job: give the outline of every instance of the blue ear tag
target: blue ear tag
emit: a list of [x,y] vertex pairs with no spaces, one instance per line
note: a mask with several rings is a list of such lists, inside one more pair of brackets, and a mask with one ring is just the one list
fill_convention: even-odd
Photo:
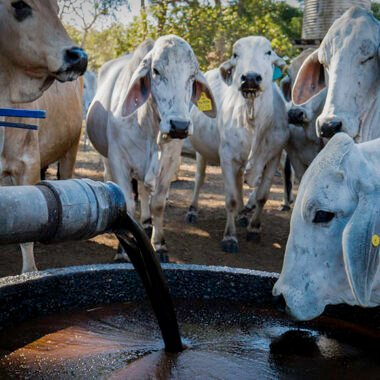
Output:
[[274,81],[281,78],[283,76],[282,72],[280,68],[276,66],[274,66],[273,75],[273,76],[272,80]]

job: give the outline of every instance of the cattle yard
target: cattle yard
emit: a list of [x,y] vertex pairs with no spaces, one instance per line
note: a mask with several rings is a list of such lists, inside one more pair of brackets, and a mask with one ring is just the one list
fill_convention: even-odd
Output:
[[[86,17],[90,1],[41,0],[10,1],[0,8],[0,75],[3,88],[0,105],[0,379],[158,379],[162,380],[223,379],[380,379],[380,224],[379,53],[380,7],[367,0],[302,1],[296,7],[287,1],[172,2],[167,0],[140,3],[140,14],[125,28],[117,24],[118,41],[108,59],[96,57],[91,46],[97,34],[115,32],[113,23],[101,30],[91,29],[98,17],[117,16],[118,10],[132,12],[130,0],[93,1],[93,20],[82,34],[64,18],[69,14]],[[200,21],[204,10],[218,33],[205,44],[201,35],[194,39],[174,28],[163,31],[164,24]],[[271,23],[278,24],[281,40],[270,34]],[[119,45],[124,36],[135,42],[126,49]],[[160,21],[158,32],[149,33],[154,18]],[[236,36],[235,41],[219,40],[218,34]],[[265,29],[245,28],[265,20]],[[12,49],[6,47],[8,34],[14,38]],[[201,45],[217,48],[202,53]],[[133,30],[144,30],[137,40]],[[310,43],[318,45],[299,54]],[[166,14],[158,14],[162,4]]]
[[[170,260],[175,263],[213,265],[255,269],[273,272],[280,272],[281,268],[285,246],[289,230],[290,212],[280,211],[283,195],[282,177],[278,173],[272,187],[269,200],[266,205],[263,215],[264,227],[260,243],[247,242],[245,237],[246,231],[243,227],[238,229],[240,252],[236,254],[231,254],[223,252],[220,245],[225,224],[225,215],[223,185],[220,167],[208,166],[206,180],[201,190],[199,219],[197,225],[190,225],[185,222],[185,216],[190,203],[194,183],[195,161],[189,158],[182,158],[181,168],[178,181],[172,183],[165,215],[165,227]],[[37,265],[41,270],[51,268],[76,265],[112,263],[118,243],[114,235],[110,234],[105,234],[87,241],[79,241],[48,245],[38,243],[35,248]],[[103,165],[100,155],[88,144],[84,145],[82,140],[75,167],[75,178],[90,178],[94,180],[103,181]],[[19,273],[22,263],[22,258],[19,251],[19,245],[2,246],[2,253],[0,257],[0,276],[15,275]],[[56,179],[56,166],[50,166],[47,175],[47,179]],[[249,196],[249,189],[245,185],[245,198]]]

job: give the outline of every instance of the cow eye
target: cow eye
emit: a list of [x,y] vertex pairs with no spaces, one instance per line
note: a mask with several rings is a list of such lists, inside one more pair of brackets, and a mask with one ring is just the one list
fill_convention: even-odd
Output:
[[159,76],[160,75],[159,71],[155,68],[153,68],[153,71],[154,75]]
[[234,60],[235,59],[239,56],[235,53],[233,55]]
[[24,20],[28,17],[32,15],[32,9],[26,2],[22,1],[16,1],[11,4],[14,9],[15,9],[15,16],[16,20],[20,22]]
[[361,64],[364,64],[369,61],[375,58],[375,56],[371,56],[361,62]]
[[265,54],[270,56],[272,53],[272,51],[267,51]]
[[331,221],[335,216],[335,213],[330,212],[322,210],[318,210],[315,214],[313,221],[313,223],[327,223]]

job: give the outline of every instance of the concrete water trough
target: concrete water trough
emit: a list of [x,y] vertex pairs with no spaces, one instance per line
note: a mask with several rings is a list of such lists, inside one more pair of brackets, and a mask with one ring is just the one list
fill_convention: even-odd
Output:
[[346,306],[329,307],[323,316],[314,321],[299,323],[292,321],[282,312],[276,310],[272,303],[271,290],[278,274],[230,268],[166,264],[162,266],[174,299],[183,341],[188,348],[177,354],[165,353],[157,324],[153,315],[140,280],[132,266],[128,264],[117,264],[65,268],[45,271],[0,279],[0,378],[56,378],[175,379],[214,378],[218,379],[287,378],[362,378],[371,379],[380,377],[380,308],[364,309]]

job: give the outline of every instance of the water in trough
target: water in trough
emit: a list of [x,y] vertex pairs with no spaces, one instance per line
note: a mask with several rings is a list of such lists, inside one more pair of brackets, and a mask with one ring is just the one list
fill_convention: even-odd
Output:
[[315,322],[296,325],[279,312],[245,303],[210,300],[177,300],[175,303],[183,339],[187,348],[179,353],[168,353],[164,349],[159,330],[148,302],[146,301],[118,304],[65,314],[54,315],[26,322],[2,332],[0,336],[0,378],[67,379],[99,379],[254,379],[378,379],[380,375],[380,332],[374,327],[365,327],[327,317],[321,317]]

